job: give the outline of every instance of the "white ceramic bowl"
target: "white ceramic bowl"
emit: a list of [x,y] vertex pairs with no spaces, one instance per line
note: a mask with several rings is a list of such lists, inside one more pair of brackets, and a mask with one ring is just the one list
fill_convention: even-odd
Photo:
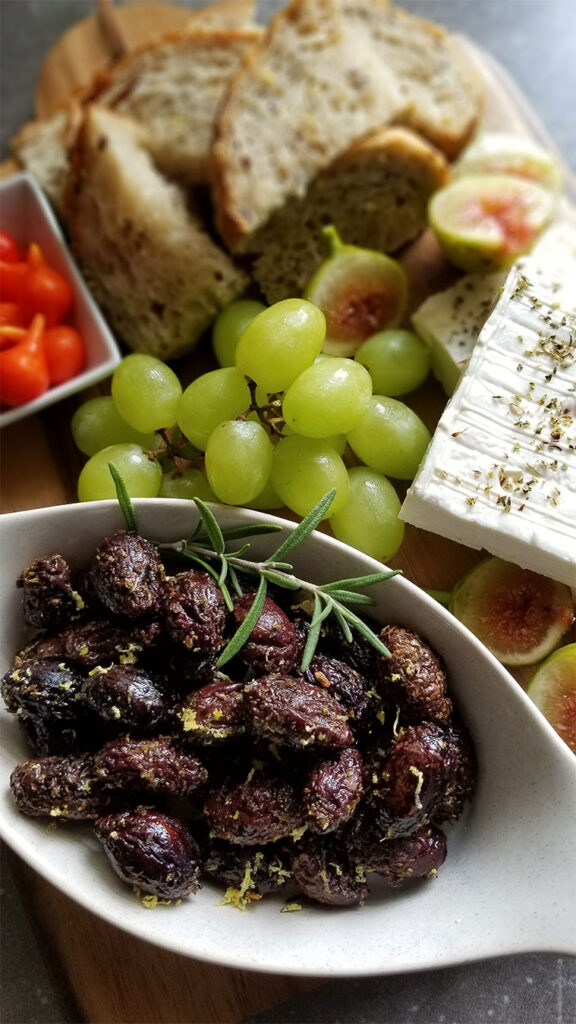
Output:
[[60,226],[46,197],[31,175],[22,173],[0,182],[0,228],[12,235],[24,252],[28,244],[35,242],[39,245],[48,263],[64,276],[73,288],[74,300],[72,311],[67,319],[82,335],[86,348],[86,366],[82,372],[67,382],[50,388],[36,400],[0,413],[0,427],[6,426],[22,418],[38,412],[55,403],[96,383],[111,374],[122,358],[116,341],[89,290],[68,248]]
[[[576,813],[576,759],[512,678],[464,627],[440,606],[399,576],[373,588],[375,619],[400,623],[422,633],[445,659],[454,696],[473,734],[479,762],[478,792],[468,811],[448,835],[448,857],[437,878],[368,902],[362,909],[316,908],[281,914],[282,900],[270,896],[244,913],[220,904],[221,893],[210,885],[178,906],[145,910],[111,871],[89,827],[62,827],[47,833],[44,821],[25,818],[15,810],[7,781],[14,764],[29,757],[13,717],[1,711],[2,747],[0,754],[0,831],[6,842],[47,879],[89,910],[131,933],[177,953],[234,967],[313,976],[381,974],[424,969],[512,953],[536,951],[576,954],[574,845]],[[94,502],[0,516],[3,569],[0,585],[0,672],[6,671],[22,636],[22,620],[14,579],[34,557],[59,551],[75,565],[83,562],[101,538],[124,524],[116,502]],[[320,582],[379,570],[379,563],[317,532],[291,555],[298,574]],[[198,518],[194,505],[183,500],[136,500],[140,531],[152,540],[174,541],[190,535]],[[223,526],[272,518],[237,509],[216,509]],[[253,538],[252,554],[270,552],[279,542],[277,534]],[[287,531],[294,525],[278,520]]]

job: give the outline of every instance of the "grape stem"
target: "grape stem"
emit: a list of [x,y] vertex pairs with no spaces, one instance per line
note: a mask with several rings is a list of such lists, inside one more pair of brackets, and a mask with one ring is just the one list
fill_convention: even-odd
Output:
[[282,413],[281,393],[273,393],[268,395],[268,402],[264,405],[260,405],[256,396],[257,385],[256,382],[246,375],[245,378],[250,392],[251,400],[250,405],[243,418],[246,418],[251,412],[255,412],[258,416],[261,422],[269,431],[272,436],[282,437],[285,424]]

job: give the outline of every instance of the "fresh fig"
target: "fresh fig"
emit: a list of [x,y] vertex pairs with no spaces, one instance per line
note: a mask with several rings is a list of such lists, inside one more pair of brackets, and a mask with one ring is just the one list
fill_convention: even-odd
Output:
[[538,669],[532,678],[527,689],[528,694],[553,727],[574,753],[576,753],[576,642],[561,648],[548,657]]
[[502,663],[509,666],[532,665],[546,657],[558,644],[572,623],[574,616],[574,604],[570,587],[495,557],[489,557],[480,562],[459,582],[452,593],[449,606],[454,615],[475,634]]
[[344,244],[333,225],[323,229],[330,253],[305,288],[304,297],[322,309],[326,318],[327,328],[323,351],[333,355],[346,356],[353,355],[361,343],[379,331],[396,326],[402,321],[408,303],[408,279],[404,268],[394,259],[380,252]]
[[435,193],[429,204],[429,220],[440,245],[448,259],[457,267],[468,272],[483,272],[509,266],[521,255],[529,250],[555,213],[557,198],[552,192],[536,182],[506,174],[469,174],[455,180]]
[[558,160],[532,138],[516,135],[510,132],[494,131],[483,131],[478,134],[464,151],[453,168],[453,177],[460,177],[466,174],[509,174],[536,182],[557,193],[562,189],[563,173]]

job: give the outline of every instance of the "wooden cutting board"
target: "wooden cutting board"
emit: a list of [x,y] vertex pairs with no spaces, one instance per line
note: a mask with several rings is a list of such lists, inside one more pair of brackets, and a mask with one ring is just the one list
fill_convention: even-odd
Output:
[[[49,957],[58,967],[58,977],[88,1022],[156,1022],[198,1024],[235,1023],[321,983],[317,980],[244,972],[201,963],[150,946],[97,919],[71,901],[14,857],[15,874]],[[2,513],[76,501],[76,482],[83,460],[71,441],[69,422],[79,398],[64,402],[40,415],[20,421],[2,432]],[[111,33],[96,14],[73,27],[50,52],[39,74],[36,101],[37,115],[45,115],[83,84],[117,52],[119,39],[132,48],[168,28],[182,28],[191,12],[171,4],[137,3],[117,7],[118,31]],[[408,527],[405,542],[393,564],[420,586],[449,590],[482,555],[442,538]],[[486,124],[533,133],[530,110],[486,57],[471,46],[471,57],[478,65],[486,82]],[[413,284],[414,302],[443,282],[447,271],[431,236],[426,236],[410,253],[407,263]],[[415,408],[433,429],[446,400],[438,385],[430,381],[415,397]],[[204,370],[209,354],[194,356],[196,373]]]

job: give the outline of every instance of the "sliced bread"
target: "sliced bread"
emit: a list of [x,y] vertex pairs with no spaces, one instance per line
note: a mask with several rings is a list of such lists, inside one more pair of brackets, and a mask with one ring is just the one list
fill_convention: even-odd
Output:
[[483,86],[470,58],[455,36],[439,26],[392,5],[388,0],[337,0],[354,34],[376,47],[381,58],[397,78],[403,97],[403,108],[397,119],[401,124],[410,127],[443,151],[449,159],[455,158],[467,143],[478,122],[483,100]]
[[46,118],[28,122],[11,141],[11,150],[21,167],[30,172],[36,179],[56,208],[61,211],[62,197],[68,171],[68,148],[73,140],[76,128],[81,119],[80,106],[72,103],[62,107]]
[[87,96],[88,100],[130,116],[145,125],[148,136],[148,148],[158,167],[165,173],[189,185],[206,182],[215,116],[225,88],[230,78],[238,68],[245,53],[259,41],[263,31],[254,26],[250,28],[207,31],[199,29],[184,33],[169,33],[160,41],[129,54],[100,75]]
[[249,236],[289,199],[302,196],[315,176],[349,145],[368,132],[393,122],[412,126],[452,157],[465,143],[478,121],[481,104],[481,87],[451,36],[426,21],[396,10],[385,0],[292,0],[270,23],[261,44],[250,52],[229,86],[217,121],[211,173],[219,229],[230,249],[242,251]]
[[240,295],[247,284],[246,277],[213,241],[196,213],[190,211],[184,191],[160,175],[145,147],[146,133],[135,121],[96,105],[88,105],[70,157],[70,176],[65,197],[65,209],[72,248],[93,292],[119,339],[133,350],[149,353],[163,359],[173,359],[189,352],[222,307]]
[[337,157],[327,169],[315,177],[304,197],[287,203],[271,217],[270,221],[250,238],[248,249],[254,255],[252,274],[269,303],[300,294],[326,255],[322,227],[333,223],[344,243],[392,253],[424,231],[427,221],[427,204],[431,194],[447,181],[449,165],[443,155],[410,130],[401,128],[386,128],[372,133]]
[[402,98],[396,81],[372,47],[349,30],[349,21],[340,13],[338,0],[292,0],[269,23],[262,42],[247,54],[245,61],[230,83],[217,121],[211,168],[212,189],[219,231],[230,249],[240,251],[247,236],[261,226],[289,197],[303,195],[312,179],[354,140],[395,117],[402,108]]

